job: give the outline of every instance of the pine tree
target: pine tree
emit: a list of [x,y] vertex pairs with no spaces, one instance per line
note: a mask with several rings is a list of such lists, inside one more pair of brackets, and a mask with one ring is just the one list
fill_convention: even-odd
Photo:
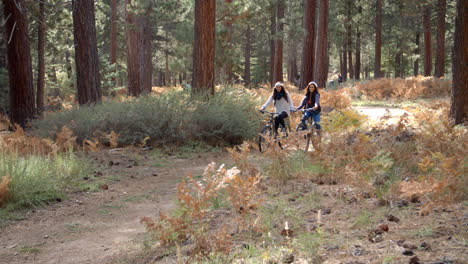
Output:
[[215,20],[216,0],[195,0],[195,14],[194,33],[193,56],[193,67],[192,90],[192,94],[201,94],[208,93],[214,96],[214,67],[215,45]]
[[28,31],[28,20],[25,0],[3,0],[5,18],[7,18],[5,25],[7,40],[8,71],[9,73],[10,89],[9,93],[10,97],[10,117],[11,121],[24,127],[28,121],[35,117],[35,106],[31,57],[29,44]]
[[424,39],[424,75],[426,76],[430,76],[431,74],[432,65],[431,34],[431,26],[430,24],[431,10],[429,6],[425,6],[423,12],[423,17]]
[[316,65],[314,68],[315,72],[314,76],[317,83],[319,87],[325,88],[328,75],[328,15],[329,11],[328,0],[320,0],[319,11],[318,35],[317,40],[317,48]]
[[282,82],[283,80],[283,38],[284,22],[283,22],[285,10],[285,5],[284,0],[278,0],[277,5],[277,12],[276,16],[277,20],[276,27],[275,53],[274,61],[273,78],[273,84],[279,81]]
[[94,1],[80,0],[72,0],[73,10],[73,21],[74,35],[75,57],[77,80],[77,87],[78,101],[81,105],[86,104],[95,103],[101,100],[100,83],[100,75],[98,65],[98,57],[95,20]]
[[468,63],[467,65],[468,57],[468,2],[464,0],[457,0],[457,10],[455,26],[454,43],[452,56],[453,70],[453,80],[451,96],[451,106],[449,115],[455,124],[461,124],[468,121]]
[[374,78],[378,78],[382,77],[381,68],[381,57],[382,35],[382,1],[384,0],[376,0],[376,8],[375,29],[375,55],[374,74]]
[[305,89],[305,88],[309,82],[313,81],[313,74],[314,70],[313,67],[315,59],[315,22],[316,4],[316,0],[306,0],[305,4],[304,15],[304,25],[305,33],[302,52],[302,60],[301,79],[299,89]]
[[438,0],[437,9],[437,37],[436,35],[437,41],[436,57],[435,66],[435,76],[439,78],[444,76],[445,68],[445,27],[446,5],[446,0]]
[[44,1],[39,2],[39,10],[38,33],[38,75],[37,82],[36,101],[36,105],[38,113],[42,113],[44,105],[44,98],[45,76],[45,36],[45,7],[44,2],[47,0],[42,0]]

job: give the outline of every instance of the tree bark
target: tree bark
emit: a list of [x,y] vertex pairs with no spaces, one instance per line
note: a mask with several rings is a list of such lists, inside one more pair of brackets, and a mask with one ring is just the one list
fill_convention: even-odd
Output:
[[[354,74],[355,74],[354,78],[357,80],[360,80],[361,64],[361,33],[358,25],[357,29],[356,48],[356,52],[355,56],[356,58]],[[362,6],[359,6],[358,9],[358,13],[361,14],[362,12]]]
[[246,40],[244,56],[244,84],[246,87],[250,86],[251,80],[251,53],[252,47],[251,32],[251,28],[249,24],[247,24],[246,32],[245,37],[246,35]]
[[294,43],[290,43],[289,47],[288,66],[288,80],[290,83],[294,83],[298,72],[297,63],[297,56],[296,45],[295,47]]
[[435,66],[435,76],[439,78],[444,76],[445,70],[445,27],[446,5],[446,0],[438,0],[437,17],[437,37],[436,35],[437,41],[436,57]]
[[384,0],[376,0],[376,8],[375,29],[376,34],[375,47],[375,55],[374,74],[374,78],[378,78],[382,77],[381,68],[381,57],[382,35],[382,1]]
[[126,18],[127,26],[126,30],[127,50],[127,73],[128,91],[128,95],[133,96],[139,96],[142,92],[142,74],[140,66],[140,57],[143,38],[142,28],[140,26],[141,22],[137,15],[132,11],[127,8],[131,5],[131,0],[126,0]]
[[274,74],[275,46],[276,26],[276,6],[272,4],[270,11],[271,12],[270,17],[270,73],[270,82],[272,86],[273,84]]
[[45,63],[44,52],[45,46],[44,48],[45,42],[45,10],[44,1],[39,2],[39,10],[38,33],[38,77],[37,82],[36,101],[36,105],[38,114],[42,113],[44,105],[44,98],[45,76]]
[[415,45],[416,43],[416,48],[414,52],[414,53],[416,56],[416,58],[414,62],[413,70],[413,74],[414,76],[418,76],[419,74],[419,63],[420,45],[420,34],[418,31],[416,34]]
[[151,5],[150,5],[143,20],[143,51],[142,49],[143,56],[142,60],[143,64],[143,79],[142,83],[143,85],[142,89],[144,92],[151,93],[152,89],[152,78],[153,78],[152,74],[153,70],[152,57],[152,24],[150,20]]
[[395,56],[395,78],[401,78],[402,76],[402,65],[401,58],[402,60],[401,44],[401,40],[398,40],[397,48],[397,52]]
[[[111,0],[111,45],[110,62],[115,68],[117,61],[117,0]],[[113,85],[116,85],[116,77],[112,78]]]
[[348,72],[348,62],[347,57],[348,59],[346,48],[346,44],[343,51],[343,56],[342,54],[343,60],[343,69],[342,73],[343,81],[345,81],[349,78],[347,78]]
[[[224,38],[224,46],[223,50],[228,50],[232,49],[232,41],[233,21],[231,13],[227,13],[223,23],[226,30]],[[224,65],[226,77],[228,82],[232,81],[233,77],[231,58],[227,56]],[[229,7],[233,1],[234,0],[224,0],[225,3],[227,7],[228,12],[230,12],[230,7]],[[231,54],[227,51],[227,55]]]
[[283,83],[283,36],[284,22],[283,22],[285,10],[285,5],[284,0],[279,0],[277,4],[277,21],[276,25],[277,29],[277,34],[275,42],[275,48],[274,71],[274,75],[273,84],[279,81]]
[[348,69],[349,73],[349,78],[352,79],[354,78],[354,72],[352,56],[352,24],[351,26],[352,19],[351,14],[352,8],[352,4],[351,0],[347,0],[347,43],[348,59],[349,65]]
[[454,123],[455,124],[460,124],[468,122],[468,62],[468,1],[462,0],[457,0],[457,11],[455,24],[454,45],[452,54],[453,72],[453,82],[451,92],[451,104],[449,116]]
[[9,80],[10,88],[9,94],[10,110],[10,117],[11,121],[24,127],[28,121],[35,117],[35,106],[33,82],[32,65],[29,42],[28,35],[28,22],[26,4],[24,0],[3,0],[3,7],[6,20],[5,27],[7,39],[7,48]]
[[77,87],[78,101],[80,105],[94,103],[101,100],[100,83],[100,79],[98,65],[98,55],[95,24],[94,1],[78,0],[72,0],[73,10],[74,41],[75,47],[75,56],[77,79]]
[[431,11],[429,6],[425,6],[427,7],[424,7],[423,16],[424,38],[424,74],[425,76],[429,76],[431,75],[432,65],[431,42],[431,28],[430,21]]
[[318,28],[317,51],[316,65],[314,68],[315,72],[314,77],[319,87],[324,87],[325,89],[328,75],[328,33],[327,35],[328,27],[328,19],[329,11],[328,7],[329,5],[328,0],[320,0],[320,7]]
[[[133,11],[126,8],[126,15],[127,27],[126,31],[127,47],[127,64],[128,94],[131,96],[138,96],[143,92],[151,92],[152,84],[152,49],[151,45],[152,35],[151,26],[149,20],[151,5],[144,14],[135,14]],[[133,1],[127,0],[127,6],[131,6]]]
[[301,79],[299,87],[300,90],[305,89],[305,88],[309,82],[313,81],[313,75],[314,71],[313,67],[315,59],[315,22],[316,4],[316,0],[306,0],[305,4],[304,23],[305,35],[303,44],[302,55],[302,60]]
[[215,18],[216,0],[195,0],[195,21],[194,40],[193,63],[193,69],[192,92],[194,94],[199,94],[208,93],[214,96],[214,70],[215,48]]

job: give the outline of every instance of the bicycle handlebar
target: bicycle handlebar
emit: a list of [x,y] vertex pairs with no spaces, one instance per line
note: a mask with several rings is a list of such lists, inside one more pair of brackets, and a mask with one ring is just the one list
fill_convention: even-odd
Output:
[[260,113],[265,114],[275,115],[276,114],[281,114],[276,112],[271,112],[264,110],[260,110]]
[[312,108],[309,108],[305,109],[299,109],[294,112],[298,111],[305,112],[309,111],[313,111],[316,110]]

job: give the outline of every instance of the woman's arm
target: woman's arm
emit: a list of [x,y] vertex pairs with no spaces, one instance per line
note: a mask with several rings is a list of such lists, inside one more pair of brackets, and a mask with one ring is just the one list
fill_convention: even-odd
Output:
[[301,109],[306,105],[307,97],[305,96],[301,103],[301,105],[296,109]]
[[315,103],[314,108],[318,108],[318,107],[320,104],[320,94],[317,93],[315,99]]
[[270,96],[266,102],[261,108],[263,110],[264,110],[270,105],[273,100],[273,94],[271,95]]
[[290,108],[290,110],[295,110],[294,106],[293,101],[291,98],[289,93],[287,93],[288,100]]

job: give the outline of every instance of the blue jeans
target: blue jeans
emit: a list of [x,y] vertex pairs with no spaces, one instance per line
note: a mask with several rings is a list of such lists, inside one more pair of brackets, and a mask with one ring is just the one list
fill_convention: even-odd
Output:
[[301,121],[302,121],[304,124],[307,119],[312,118],[315,123],[316,130],[317,129],[321,129],[321,127],[319,123],[320,121],[320,113],[316,113],[312,111],[306,111]]

